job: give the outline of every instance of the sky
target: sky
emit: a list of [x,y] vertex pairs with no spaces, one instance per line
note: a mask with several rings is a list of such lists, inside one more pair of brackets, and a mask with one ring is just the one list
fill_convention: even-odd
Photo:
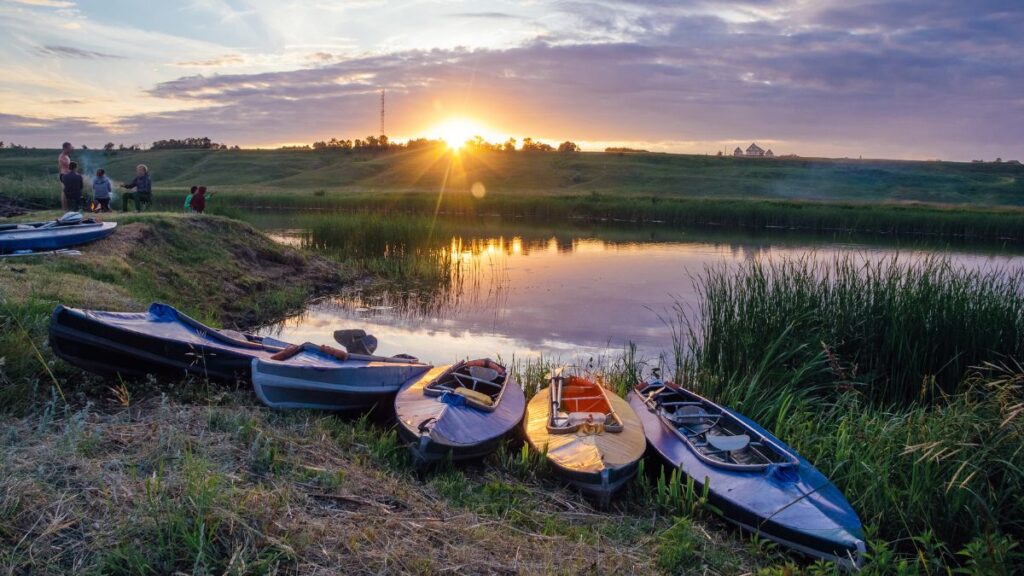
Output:
[[64,140],[96,147],[106,142],[147,145],[157,139],[205,136],[233,145],[267,147],[326,139],[363,137],[378,133],[380,89],[387,90],[385,132],[393,139],[442,136],[453,123],[492,140],[529,137],[554,143],[570,139],[593,151],[614,145],[703,155],[755,142],[777,154],[951,160],[1024,158],[1024,3],[1020,0],[647,0],[611,1],[311,0],[190,0],[151,2],[129,0],[0,0],[0,141],[55,148]]

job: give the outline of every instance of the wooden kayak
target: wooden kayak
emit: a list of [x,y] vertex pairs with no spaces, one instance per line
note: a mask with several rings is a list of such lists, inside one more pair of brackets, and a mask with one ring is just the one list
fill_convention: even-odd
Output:
[[252,358],[269,357],[289,345],[275,340],[228,330],[214,329],[195,320],[166,304],[153,303],[145,313],[128,313],[77,309],[58,305],[53,312],[49,328],[50,346],[57,356],[84,369],[103,375],[118,373],[131,376],[192,374],[219,379],[249,378]]
[[505,367],[490,360],[470,360],[453,365],[435,368],[403,386],[396,396],[395,405],[399,434],[408,445],[417,463],[421,465],[449,459],[457,461],[481,457],[494,451],[502,440],[522,422],[526,401],[522,388],[507,372]]
[[531,448],[545,455],[556,472],[582,491],[597,497],[602,505],[607,504],[612,494],[636,474],[638,463],[645,451],[646,443],[640,421],[627,402],[596,383],[578,376],[563,377],[555,376],[548,387],[538,392],[527,405],[525,421],[525,436]]
[[740,414],[690,391],[659,379],[638,384],[626,397],[641,421],[645,435],[652,448],[669,464],[689,476],[702,491],[706,481],[709,501],[728,520],[749,531],[810,556],[836,562],[851,567],[858,566],[865,548],[863,531],[858,516],[837,488],[808,462],[769,432]]

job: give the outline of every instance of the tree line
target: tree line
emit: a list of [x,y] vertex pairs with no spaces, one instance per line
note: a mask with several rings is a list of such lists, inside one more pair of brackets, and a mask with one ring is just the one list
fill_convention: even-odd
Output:
[[[342,139],[334,138],[314,142],[310,145],[297,145],[281,146],[281,150],[328,150],[351,151],[380,151],[439,147],[449,145],[442,139],[419,138],[411,139],[403,143],[391,141],[386,135],[374,136],[370,135],[362,139]],[[501,152],[527,151],[546,152],[556,151],[561,152],[577,152],[581,149],[576,143],[569,141],[562,142],[557,148],[543,142],[533,140],[531,137],[525,137],[520,145],[514,137],[502,142],[489,142],[480,136],[476,136],[463,144],[464,148],[470,150]]]

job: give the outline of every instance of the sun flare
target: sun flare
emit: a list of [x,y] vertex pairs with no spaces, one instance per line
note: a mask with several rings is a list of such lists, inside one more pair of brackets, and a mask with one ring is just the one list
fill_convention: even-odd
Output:
[[430,130],[431,137],[443,139],[450,149],[457,150],[462,148],[465,143],[478,135],[487,139],[489,132],[481,123],[467,118],[458,117],[456,118],[450,118],[437,125]]

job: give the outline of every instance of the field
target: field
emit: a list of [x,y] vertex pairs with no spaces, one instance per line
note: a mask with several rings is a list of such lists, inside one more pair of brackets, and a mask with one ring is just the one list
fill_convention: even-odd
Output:
[[[382,153],[325,151],[219,151],[167,150],[132,152],[77,151],[76,156],[89,171],[104,166],[115,181],[131,179],[136,163],[146,163],[154,174],[157,204],[170,210],[181,204],[189,185],[204,184],[218,191],[210,210],[238,208],[289,208],[394,211],[424,213],[494,214],[538,220],[595,219],[718,227],[789,228],[816,231],[844,230],[902,236],[1024,241],[1024,165],[812,159],[746,159],[660,154],[451,152],[429,148]],[[0,151],[0,194],[51,207],[57,199],[52,165],[57,151],[5,150]],[[469,191],[478,182],[477,196]]]

